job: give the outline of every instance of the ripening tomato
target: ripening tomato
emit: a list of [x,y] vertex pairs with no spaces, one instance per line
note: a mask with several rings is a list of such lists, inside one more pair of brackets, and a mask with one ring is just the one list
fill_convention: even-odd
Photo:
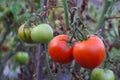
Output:
[[52,59],[57,62],[62,63],[67,63],[73,60],[73,56],[72,52],[73,50],[72,46],[68,46],[67,39],[68,41],[68,35],[62,34],[63,35],[59,35],[53,38],[50,42],[48,46],[48,51]]
[[8,51],[9,47],[9,46],[3,44],[2,43],[1,48],[3,51]]
[[94,35],[90,35],[87,40],[79,41],[74,44],[73,50],[73,54],[74,58],[79,65],[80,63],[80,67],[81,65],[82,67],[91,69],[96,67],[100,65],[103,61],[105,57],[105,47],[102,41],[98,36]]
[[31,31],[34,26],[32,27],[28,27],[24,25],[26,24],[22,24],[19,28],[18,31],[18,35],[20,38],[21,39],[25,42],[28,43],[32,43],[33,42],[31,38],[31,34],[30,36]]

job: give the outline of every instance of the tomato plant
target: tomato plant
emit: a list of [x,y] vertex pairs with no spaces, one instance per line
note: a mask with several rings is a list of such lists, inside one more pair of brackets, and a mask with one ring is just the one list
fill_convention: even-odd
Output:
[[93,70],[90,76],[90,80],[115,80],[114,74],[112,70],[105,69],[104,71],[104,69],[97,68],[93,69]]
[[62,63],[67,63],[73,60],[73,56],[72,52],[73,50],[72,46],[67,46],[70,44],[67,43],[68,37],[68,35],[62,34],[63,35],[59,35],[53,38],[50,42],[48,46],[48,51],[52,59],[57,62]]
[[27,52],[24,52],[20,51],[16,53],[15,57],[17,62],[21,64],[26,64],[24,63],[28,62],[29,58],[29,56]]
[[[0,42],[0,80],[6,79],[15,80],[44,80],[49,78],[51,80],[90,80],[90,78],[94,80],[98,80],[100,79],[104,80],[106,78],[96,76],[96,74],[102,76],[98,72],[105,75],[107,79],[109,75],[106,69],[111,69],[114,73],[116,80],[120,80],[120,67],[119,69],[120,63],[120,53],[119,55],[120,49],[120,21],[119,23],[120,13],[118,5],[117,7],[119,1],[117,0],[62,0],[6,0],[0,0],[0,37],[1,35]],[[24,51],[22,50],[29,52],[29,57],[30,55],[29,62],[26,64],[21,66],[22,63],[18,64],[18,62],[24,54],[19,54],[17,60],[17,56],[13,56],[19,51]],[[91,33],[96,34],[102,36],[102,38],[106,44],[106,48],[107,54],[106,59],[104,54],[105,49],[101,43],[95,39],[91,40],[91,36],[87,37]],[[106,68],[103,73],[97,69],[95,73],[95,78],[93,69],[91,76],[90,74],[92,69],[99,66],[102,68],[104,67]],[[16,73],[16,69],[20,69],[20,73],[13,78],[12,76],[10,77],[12,70]],[[8,66],[10,70],[10,74],[4,75],[4,69]],[[38,23],[42,23],[46,24],[54,29],[54,31],[42,25]],[[66,35],[67,37],[60,38],[58,39],[59,34]],[[30,24],[31,23],[36,24],[35,27]],[[18,31],[18,27],[21,23],[22,24],[19,29]],[[57,36],[53,38],[53,31],[55,36]],[[17,29],[19,34],[17,35]],[[53,39],[57,37],[57,40]],[[33,43],[31,44],[27,44],[25,43]],[[16,63],[14,60],[16,57]],[[63,63],[69,63],[64,65]],[[20,42],[19,38],[22,40]],[[43,54],[48,53],[49,50],[49,54]],[[103,63],[104,57],[105,61]],[[75,60],[71,62],[74,58]],[[71,40],[72,42],[72,47],[71,44]],[[68,39],[68,35],[70,35],[69,37]],[[102,63],[104,65],[100,65]],[[62,33],[68,33],[67,34]]]
[[31,38],[31,34],[30,36],[31,30],[33,27],[28,27],[24,24],[23,24],[19,27],[18,31],[18,35],[24,42],[31,43],[33,42]]
[[46,43],[50,41],[53,37],[53,30],[49,24],[43,23],[45,24],[41,24],[36,27],[34,27],[31,31],[31,37],[34,42],[39,43]]
[[79,41],[74,44],[73,53],[73,55],[75,59],[77,62],[78,63],[83,67],[88,68],[94,68],[100,65],[103,61],[105,57],[105,49],[104,45],[102,41],[98,36],[94,35],[90,35],[87,40]]

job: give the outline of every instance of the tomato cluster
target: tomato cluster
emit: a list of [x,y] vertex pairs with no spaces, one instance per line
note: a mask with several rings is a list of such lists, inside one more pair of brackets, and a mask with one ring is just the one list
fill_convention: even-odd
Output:
[[[90,35],[84,40],[80,40],[73,43],[72,41],[68,41],[69,40],[69,36],[66,34],[62,34],[57,36],[53,38],[53,31],[50,25],[45,23],[46,24],[42,24],[35,26],[29,27],[24,24],[20,26],[20,28],[18,30],[18,34],[21,39],[25,42],[30,43],[48,43],[50,41],[49,45],[48,46],[48,51],[52,59],[57,62],[62,63],[68,63],[72,61],[73,59],[81,66],[85,68],[93,69],[94,68],[100,65],[103,61],[105,57],[105,47],[101,39],[96,35]],[[72,42],[72,46],[71,43],[71,42]]]
[[67,43],[68,39],[68,35],[64,34],[60,35],[59,35],[53,38],[50,42],[48,46],[48,51],[52,59],[57,62],[63,63],[67,63],[73,60],[74,58],[75,60],[75,61],[83,67],[86,68],[92,69],[100,65],[103,61],[105,57],[105,49],[104,45],[102,41],[98,36],[94,35],[92,35],[88,36],[87,40],[82,40],[82,41],[80,40],[76,42],[75,42],[73,46],[69,45],[68,41]]
[[36,25],[31,26],[27,26],[24,24],[21,25],[18,30],[18,34],[21,40],[22,40],[27,43],[46,43],[50,41],[52,39],[53,35],[53,31],[50,25],[45,23],[41,24],[40,24],[36,26]]

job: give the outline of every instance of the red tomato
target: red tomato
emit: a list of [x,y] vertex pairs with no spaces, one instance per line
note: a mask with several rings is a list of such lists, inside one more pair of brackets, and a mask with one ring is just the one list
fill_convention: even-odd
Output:
[[9,47],[6,45],[2,44],[1,47],[2,50],[4,51],[8,51]]
[[48,51],[52,59],[57,62],[62,63],[67,63],[73,60],[73,56],[72,52],[73,50],[72,46],[68,46],[67,39],[68,41],[68,35],[62,34],[63,35],[59,35],[53,38],[50,42],[48,46]]
[[98,36],[94,35],[90,35],[87,40],[79,41],[74,44],[73,50],[73,54],[74,58],[78,64],[81,64],[79,65],[85,68],[92,69],[100,65],[103,61],[105,57],[105,53],[106,55],[105,50],[105,49],[104,45],[102,41]]

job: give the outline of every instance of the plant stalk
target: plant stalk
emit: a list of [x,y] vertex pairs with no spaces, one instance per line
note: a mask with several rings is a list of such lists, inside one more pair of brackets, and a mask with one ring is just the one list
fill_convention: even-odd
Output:
[[50,80],[56,80],[56,79],[50,68],[49,59],[49,57],[47,53],[47,47],[45,43],[44,47],[45,45],[45,62],[47,69],[48,74],[50,78]]
[[70,25],[69,24],[68,12],[68,9],[67,0],[63,0],[64,9],[65,15],[66,27],[68,30],[69,28]]
[[43,50],[43,43],[42,45],[40,44],[39,43],[38,48],[39,57],[37,65],[37,71],[36,69],[37,73],[37,80],[43,80],[42,76],[43,68],[43,58],[42,54]]
[[102,11],[99,18],[97,22],[99,23],[96,25],[96,27],[95,31],[99,30],[103,25],[106,19],[106,15],[109,15],[110,14],[110,10],[108,13],[109,8],[112,6],[113,1],[109,0],[104,0],[103,3]]

